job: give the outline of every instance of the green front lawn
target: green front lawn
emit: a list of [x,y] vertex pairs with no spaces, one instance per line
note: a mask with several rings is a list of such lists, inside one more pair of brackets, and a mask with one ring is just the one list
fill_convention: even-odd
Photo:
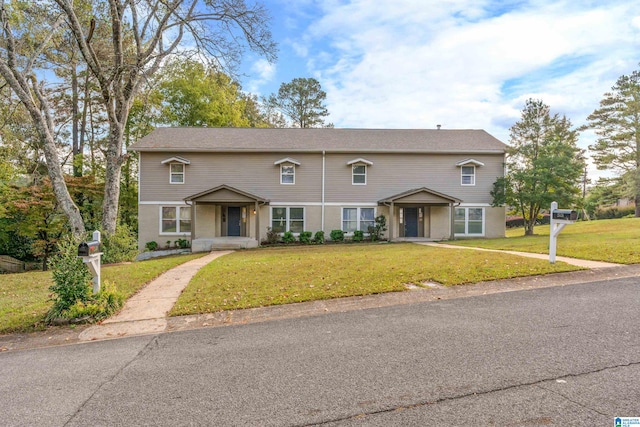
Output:
[[[566,226],[560,234],[557,241],[557,255],[583,259],[624,264],[631,264],[640,263],[640,218],[617,219],[577,222]],[[499,239],[487,239],[457,240],[449,243],[456,245],[493,249],[510,250],[539,253],[548,253],[550,225],[536,226],[534,230],[535,236],[523,236],[523,228],[507,230],[507,238]]]
[[187,287],[170,313],[172,316],[213,312],[231,309],[240,309],[289,303],[405,290],[407,284],[420,284],[427,281],[437,282],[448,286],[490,280],[576,270],[580,269],[560,262],[552,266],[547,261],[489,252],[479,252],[460,249],[435,248],[408,243],[404,244],[355,244],[316,246],[299,246],[288,248],[270,248],[237,252],[217,259],[199,271]]
[[[19,331],[30,331],[44,328],[43,320],[45,315],[51,306],[51,294],[48,288],[52,285],[51,272],[27,272],[29,273],[0,275],[0,334]],[[147,283],[167,270],[192,259],[199,258],[205,254],[195,254],[175,257],[161,258],[127,264],[123,264],[103,267],[101,278],[103,283],[109,282],[113,284],[113,288],[128,298]]]

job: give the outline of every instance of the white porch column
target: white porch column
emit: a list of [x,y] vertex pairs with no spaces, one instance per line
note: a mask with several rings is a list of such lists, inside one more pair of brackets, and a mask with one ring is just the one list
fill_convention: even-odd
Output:
[[389,218],[389,222],[388,233],[389,231],[388,237],[388,241],[391,242],[393,238],[394,224],[394,216],[395,214],[394,203],[392,200],[390,206]]
[[[196,217],[196,206],[197,202],[193,201],[192,200],[191,207],[191,234],[190,238],[192,243],[195,239]],[[179,222],[179,217],[178,220]]]

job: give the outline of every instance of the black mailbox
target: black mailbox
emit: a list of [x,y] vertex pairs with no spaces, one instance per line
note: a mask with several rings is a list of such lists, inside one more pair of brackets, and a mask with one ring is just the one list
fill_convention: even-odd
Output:
[[553,219],[557,220],[576,221],[578,216],[577,211],[573,210],[565,209],[557,209],[552,212],[552,215]]
[[98,253],[100,249],[100,242],[98,241],[91,241],[87,242],[83,242],[79,244],[78,249],[78,256],[89,256]]

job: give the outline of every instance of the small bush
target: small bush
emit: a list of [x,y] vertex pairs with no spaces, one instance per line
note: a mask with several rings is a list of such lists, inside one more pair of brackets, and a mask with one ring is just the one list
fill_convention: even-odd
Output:
[[595,214],[595,219],[614,219],[621,218],[629,216],[635,216],[635,206],[623,206],[625,207],[612,206],[614,207],[596,209]]
[[121,224],[116,229],[115,234],[111,235],[104,233],[101,237],[101,249],[103,253],[102,258],[102,263],[108,264],[133,261],[138,253],[138,249],[137,238],[127,225]]
[[[525,221],[522,216],[515,216],[513,217],[509,217],[506,221],[506,228],[515,228],[524,227]],[[549,214],[540,214],[536,220],[535,225],[546,225],[550,224],[550,218]]]
[[330,237],[332,241],[344,241],[344,232],[341,230],[332,230],[330,233]]
[[324,231],[317,231],[315,234],[313,239],[314,243],[319,244],[324,244],[325,240],[325,238]]
[[106,282],[102,284],[100,293],[94,296],[89,300],[84,302],[78,301],[73,305],[64,313],[60,317],[71,319],[79,319],[88,317],[93,321],[97,321],[106,318],[115,313],[123,306],[125,299],[123,295],[115,291],[111,283]]
[[279,242],[280,238],[280,237],[279,233],[275,232],[271,227],[267,227],[267,229],[266,240],[268,244],[275,244]]
[[299,241],[304,244],[310,244],[312,241],[312,232],[308,231],[304,231],[299,234]]
[[180,238],[182,239],[175,240],[175,246],[176,248],[185,249],[189,247],[189,240]]
[[153,241],[152,241],[145,243],[145,249],[151,251],[155,251],[158,247],[158,246],[157,242]]
[[295,237],[291,231],[287,231],[283,234],[282,241],[286,244],[287,244],[295,242]]
[[79,243],[70,237],[61,240],[58,246],[59,251],[50,261],[54,284],[49,288],[55,295],[52,306],[45,318],[48,323],[58,319],[76,319],[88,317],[94,321],[105,318],[114,313],[121,308],[124,302],[124,296],[118,294],[108,282],[104,283],[100,292],[94,296],[92,292],[92,276],[82,260],[77,257],[77,247]]
[[46,316],[46,321],[50,321],[56,318],[63,317],[63,314],[72,306],[78,302],[86,302],[90,300],[92,289],[91,284],[92,276],[83,262],[77,255],[77,247],[80,242],[70,237],[65,237],[58,242],[58,253],[52,257],[49,262],[49,266],[52,271],[52,276],[54,284],[48,289],[54,293],[53,301],[53,305]]
[[355,242],[362,242],[364,239],[364,232],[360,230],[356,230],[353,234],[353,239],[351,239]]
[[369,226],[368,229],[369,234],[372,241],[377,241],[382,239],[384,233],[387,229],[386,224],[386,218],[384,215],[380,215],[375,218],[375,226]]

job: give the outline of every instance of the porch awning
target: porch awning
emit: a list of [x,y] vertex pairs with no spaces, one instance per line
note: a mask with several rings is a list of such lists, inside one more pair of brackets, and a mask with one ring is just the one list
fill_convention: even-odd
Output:
[[386,204],[390,203],[399,204],[426,204],[439,205],[455,203],[461,203],[463,200],[424,187],[420,188],[409,190],[378,201],[379,204]]
[[269,200],[242,190],[226,185],[221,185],[214,188],[184,198],[185,201],[198,202],[227,203],[250,203],[257,202],[263,204],[268,204]]

